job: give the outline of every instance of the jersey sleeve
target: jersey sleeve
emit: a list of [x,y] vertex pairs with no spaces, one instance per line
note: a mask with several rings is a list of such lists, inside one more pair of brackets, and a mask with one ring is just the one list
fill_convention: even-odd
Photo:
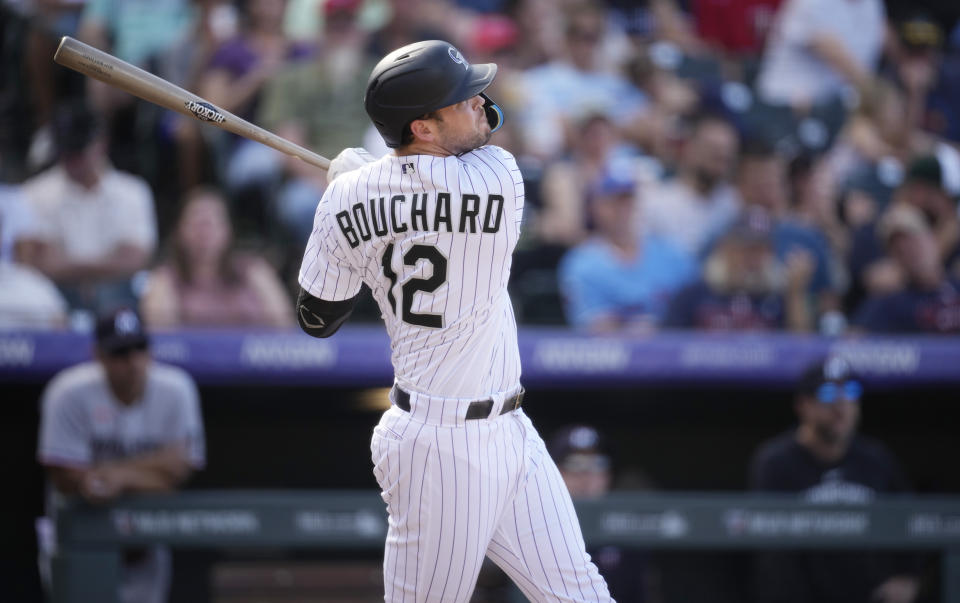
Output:
[[89,423],[82,412],[82,406],[71,394],[71,390],[64,386],[63,382],[55,378],[44,392],[41,402],[41,418],[38,442],[37,459],[43,465],[85,467],[92,463],[92,452],[90,442],[91,436]]
[[318,205],[313,228],[304,254],[298,279],[300,286],[312,296],[325,301],[342,301],[357,296],[363,281],[358,272],[351,264],[347,254],[340,245],[336,218],[331,213],[332,204],[331,199],[342,188],[335,183],[329,187]]

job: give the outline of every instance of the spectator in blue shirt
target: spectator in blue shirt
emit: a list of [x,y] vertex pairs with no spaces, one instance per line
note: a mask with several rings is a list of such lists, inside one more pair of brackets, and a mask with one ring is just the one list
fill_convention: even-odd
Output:
[[693,258],[664,239],[652,235],[640,236],[637,231],[637,222],[634,216],[637,209],[636,186],[632,180],[607,175],[595,185],[588,201],[596,230],[595,236],[575,247],[561,261],[559,272],[560,287],[568,320],[574,326],[595,332],[640,331],[651,329],[664,315],[667,301],[677,290],[696,276],[697,268]]
[[811,224],[804,224],[789,215],[789,192],[786,160],[769,145],[752,143],[746,145],[740,159],[737,184],[744,211],[757,207],[768,211],[773,221],[771,239],[776,257],[783,263],[794,250],[804,250],[814,261],[814,269],[807,288],[811,308],[818,314],[839,308],[839,300],[831,275],[832,256],[830,246],[825,234]]
[[805,251],[795,251],[782,263],[775,257],[772,240],[773,224],[769,214],[757,207],[744,214],[722,238],[708,257],[704,267],[702,280],[683,289],[670,303],[664,326],[670,328],[730,331],[765,331],[785,329],[801,332],[809,331],[813,324],[806,301],[806,292],[814,267],[812,259]]
[[857,313],[854,322],[856,329],[870,332],[901,333],[960,334],[960,279],[948,277],[939,256],[936,237],[919,210],[905,203],[890,209],[879,224],[878,229],[890,256],[906,279],[906,288],[893,293],[868,298]]

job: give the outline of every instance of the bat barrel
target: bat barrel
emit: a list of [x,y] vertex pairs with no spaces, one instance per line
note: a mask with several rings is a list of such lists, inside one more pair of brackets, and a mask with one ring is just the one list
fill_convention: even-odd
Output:
[[54,61],[64,66],[123,90],[143,99],[190,117],[206,122],[244,137],[251,139],[298,158],[323,169],[329,168],[329,160],[215,106],[203,99],[161,78],[68,36],[63,36],[54,56]]

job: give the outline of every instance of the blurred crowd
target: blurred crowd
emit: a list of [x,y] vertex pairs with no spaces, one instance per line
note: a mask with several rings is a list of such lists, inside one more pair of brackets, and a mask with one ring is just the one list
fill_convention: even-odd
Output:
[[[492,141],[516,154],[526,182],[525,230],[515,256],[511,287],[520,324],[565,324],[590,332],[651,332],[661,329],[793,331],[806,333],[885,332],[960,333],[960,9],[944,0],[1,0],[0,13],[0,327],[88,327],[95,314],[126,305],[138,307],[149,326],[291,326],[297,263],[326,183],[324,172],[261,145],[177,115],[58,66],[51,59],[61,36],[71,35],[153,72],[240,116],[330,158],[346,147],[364,147],[377,156],[388,151],[361,108],[368,73],[382,54],[414,40],[440,38],[454,42],[472,62],[497,62],[501,71],[488,93],[505,109],[506,123]],[[380,314],[371,301],[357,313],[374,321]]]

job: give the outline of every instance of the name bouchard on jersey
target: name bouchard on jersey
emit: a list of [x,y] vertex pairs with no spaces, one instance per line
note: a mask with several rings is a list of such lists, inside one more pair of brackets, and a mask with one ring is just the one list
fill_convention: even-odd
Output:
[[[361,202],[356,203],[348,210],[343,210],[335,215],[340,230],[351,247],[355,248],[363,241],[369,241],[373,236],[382,237],[390,233],[419,232],[444,232],[475,233],[498,233],[501,226],[505,198],[498,194],[489,194],[485,199],[476,194],[462,194],[459,200],[459,218],[454,220],[450,207],[456,203],[449,193],[438,193],[432,211],[428,210],[429,193],[408,194],[396,194],[389,198],[385,197],[370,199],[366,205]],[[409,203],[409,223],[405,217],[405,207]]]

